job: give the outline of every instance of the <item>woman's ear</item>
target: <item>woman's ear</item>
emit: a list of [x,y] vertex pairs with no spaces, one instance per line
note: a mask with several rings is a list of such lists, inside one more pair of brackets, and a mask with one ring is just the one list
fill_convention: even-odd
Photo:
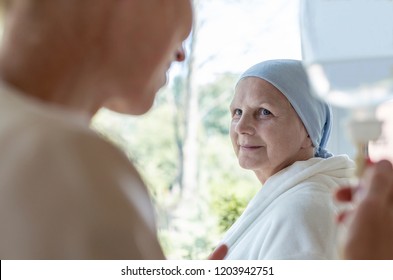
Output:
[[310,137],[308,134],[307,137],[305,137],[302,144],[302,148],[311,148],[309,147],[313,148],[314,147]]

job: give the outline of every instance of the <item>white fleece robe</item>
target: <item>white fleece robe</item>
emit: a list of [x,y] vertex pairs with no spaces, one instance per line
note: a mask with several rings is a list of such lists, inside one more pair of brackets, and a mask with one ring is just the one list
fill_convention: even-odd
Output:
[[229,245],[229,252],[225,259],[333,259],[337,258],[335,214],[337,210],[332,197],[332,192],[337,186],[347,184],[354,170],[354,163],[345,155],[331,157],[327,159],[317,158],[312,158],[306,161],[300,161],[282,170],[268,179],[260,190],[250,202],[244,212],[225,235],[221,243]]

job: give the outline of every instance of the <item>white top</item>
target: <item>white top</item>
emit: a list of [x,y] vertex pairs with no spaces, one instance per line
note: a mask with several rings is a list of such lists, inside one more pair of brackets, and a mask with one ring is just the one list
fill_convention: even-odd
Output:
[[248,205],[244,212],[224,236],[222,242],[228,245],[230,249],[226,259],[334,259],[338,257],[335,243],[336,233],[335,218],[336,208],[333,202],[332,191],[336,186],[349,183],[349,177],[354,171],[354,164],[346,155],[329,157],[328,159],[312,158],[306,161],[299,161],[275,174],[266,181],[264,185]]
[[156,237],[154,213],[146,188],[135,169],[126,157],[116,148],[96,135],[89,127],[89,118],[82,115],[36,101],[2,84],[0,90],[0,259],[160,259],[164,257]]

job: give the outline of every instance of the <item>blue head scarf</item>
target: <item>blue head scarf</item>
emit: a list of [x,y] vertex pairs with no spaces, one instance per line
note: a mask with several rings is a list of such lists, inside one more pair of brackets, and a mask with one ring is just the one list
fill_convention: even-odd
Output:
[[301,62],[297,60],[281,59],[279,60],[270,60],[262,62],[251,67],[242,74],[239,81],[247,77],[256,77],[264,80],[270,83],[278,89],[288,100],[302,121],[316,150],[315,157],[327,158],[333,155],[325,149],[330,135],[332,119],[332,114],[330,106],[321,100],[312,95],[308,81],[308,78]]

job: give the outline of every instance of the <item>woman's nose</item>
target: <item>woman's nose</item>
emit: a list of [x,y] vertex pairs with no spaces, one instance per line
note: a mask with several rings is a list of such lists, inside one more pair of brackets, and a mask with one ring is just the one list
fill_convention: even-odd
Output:
[[247,117],[246,115],[242,115],[238,122],[237,123],[235,129],[236,132],[240,134],[249,134],[251,135],[255,133],[255,129],[252,118]]
[[182,45],[176,50],[175,59],[176,61],[181,62],[185,60],[186,56],[185,51],[183,45]]

